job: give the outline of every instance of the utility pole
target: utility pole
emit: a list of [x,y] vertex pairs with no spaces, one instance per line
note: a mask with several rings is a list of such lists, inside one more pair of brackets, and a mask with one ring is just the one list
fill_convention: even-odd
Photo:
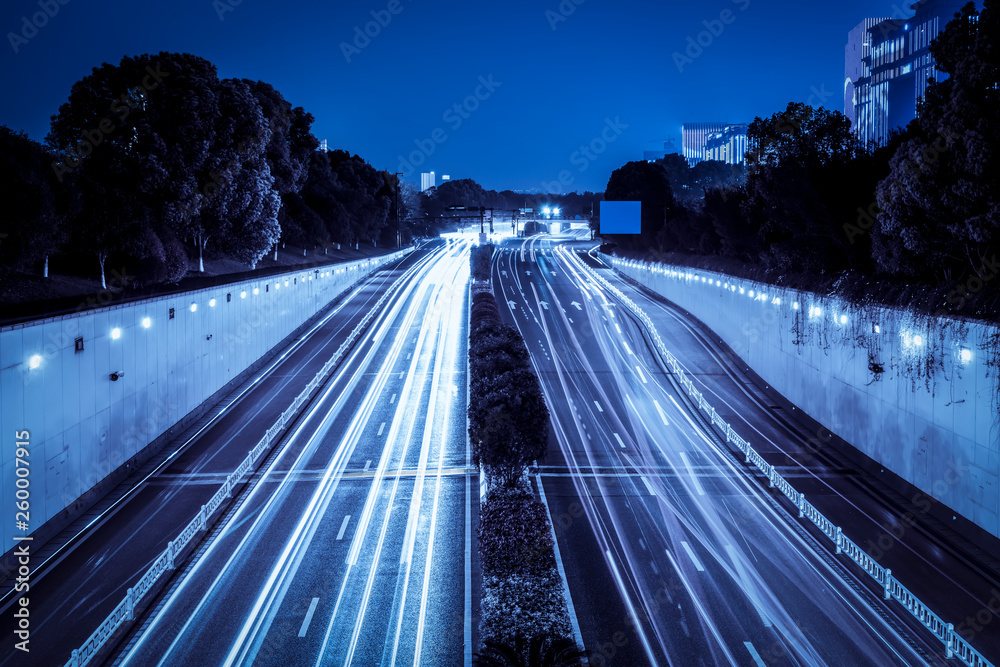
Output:
[[403,176],[402,172],[395,172],[396,179],[395,198],[396,216],[397,238],[397,248],[401,248],[401,223],[400,219],[399,196],[400,176]]

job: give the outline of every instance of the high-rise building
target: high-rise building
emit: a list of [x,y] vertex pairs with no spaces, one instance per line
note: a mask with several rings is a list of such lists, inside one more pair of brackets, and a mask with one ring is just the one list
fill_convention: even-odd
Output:
[[[870,108],[864,104],[858,104],[859,95],[867,96],[871,74],[870,67],[868,61],[871,51],[871,37],[869,30],[876,25],[888,20],[887,18],[869,18],[863,20],[848,33],[848,40],[845,51],[844,113],[851,121],[856,131],[859,124],[870,124],[867,114]],[[863,116],[857,116],[859,111]],[[859,91],[858,85],[863,86]]]
[[703,160],[714,160],[724,162],[728,164],[743,164],[748,146],[747,141],[748,123],[726,125],[722,131],[709,134],[703,150]]
[[421,172],[421,191],[425,191],[428,189],[436,186],[435,172],[431,171],[432,172]]
[[723,132],[728,124],[720,122],[707,122],[705,123],[683,123],[682,128],[682,145],[683,155],[688,161],[688,165],[693,166],[703,159],[704,149],[709,136],[714,133]]
[[863,142],[886,143],[890,130],[903,127],[915,118],[917,105],[926,93],[928,78],[943,80],[947,76],[938,70],[929,50],[930,44],[965,3],[955,0],[920,0],[911,6],[915,13],[911,18],[866,19],[849,32],[845,56],[845,114],[852,119],[854,131]]

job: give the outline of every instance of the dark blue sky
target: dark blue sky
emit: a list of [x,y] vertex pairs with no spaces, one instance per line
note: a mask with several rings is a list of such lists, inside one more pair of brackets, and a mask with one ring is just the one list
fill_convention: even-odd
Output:
[[[705,2],[610,0],[517,0],[464,2],[419,0],[210,0],[159,2],[91,0],[5,0],[0,16],[4,37],[0,86],[0,122],[40,140],[73,83],[104,62],[118,63],[122,56],[163,50],[189,52],[213,61],[222,77],[261,79],[274,85],[294,105],[301,105],[316,116],[315,136],[363,157],[378,168],[401,170],[399,155],[426,159],[417,169],[475,179],[488,188],[536,189],[570,176],[569,190],[603,190],[612,169],[641,156],[649,143],[672,138],[680,149],[680,125],[687,121],[746,121],[781,110],[788,101],[819,102],[842,111],[846,33],[865,16],[903,16],[903,3],[892,0],[846,0],[835,3],[788,2],[780,0],[717,0]],[[361,50],[344,55],[342,43],[354,45],[355,29],[373,21],[372,11],[391,18]],[[706,30],[707,20],[719,35],[702,34],[703,52],[679,67],[674,56]],[[21,18],[41,12],[40,4],[55,14],[33,35]],[[576,153],[587,144],[594,152]]]

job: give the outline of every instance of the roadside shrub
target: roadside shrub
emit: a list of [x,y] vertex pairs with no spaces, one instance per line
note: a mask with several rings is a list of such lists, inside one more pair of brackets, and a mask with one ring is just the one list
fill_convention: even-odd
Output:
[[481,509],[479,531],[479,549],[484,575],[504,577],[516,574],[536,576],[546,576],[555,565],[551,533],[545,507],[526,490],[522,488],[506,489],[502,487],[490,491]]
[[520,368],[494,376],[478,378],[475,383],[475,390],[471,392],[468,411],[470,438],[474,445],[477,462],[491,479],[507,486],[513,486],[533,460],[543,457],[547,451],[548,429],[548,411],[537,378],[529,369]]
[[470,332],[474,333],[482,326],[499,324],[502,322],[499,311],[498,306],[492,293],[480,292],[482,293],[473,293],[470,308]]
[[491,243],[485,245],[472,247],[470,260],[472,277],[474,281],[490,281],[490,276],[492,259],[494,247]]
[[572,628],[564,599],[561,580],[554,568],[544,576],[513,575],[507,578],[484,577],[481,607],[481,631],[483,639],[511,644],[516,644],[518,638],[546,635],[558,637],[572,637]]
[[530,368],[530,358],[519,332],[511,326],[502,324],[490,325],[483,324],[470,338],[469,357],[470,383],[477,395],[483,389],[481,385],[484,378],[494,377],[506,372],[520,368]]

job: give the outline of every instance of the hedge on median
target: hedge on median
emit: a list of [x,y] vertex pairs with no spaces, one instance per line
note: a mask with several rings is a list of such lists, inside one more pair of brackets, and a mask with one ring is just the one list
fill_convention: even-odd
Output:
[[[513,488],[498,487],[490,491],[481,509],[479,532],[479,549],[483,570],[483,590],[480,627],[483,643],[489,648],[512,647],[523,652],[532,640],[541,640],[545,646],[572,638],[572,630],[561,579],[556,566],[550,527],[545,507],[535,498],[526,484],[522,482]],[[567,665],[579,664],[575,652],[569,651]]]

